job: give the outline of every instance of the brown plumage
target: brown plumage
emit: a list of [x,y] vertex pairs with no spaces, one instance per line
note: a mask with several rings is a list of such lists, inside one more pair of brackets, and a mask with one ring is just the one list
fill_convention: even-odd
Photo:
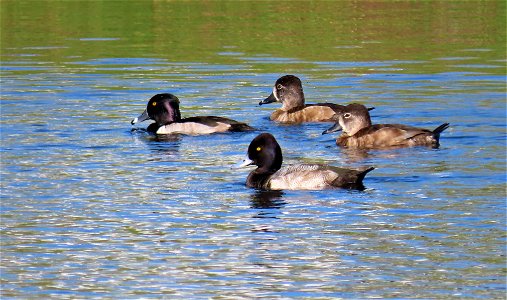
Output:
[[426,129],[410,126],[398,124],[380,124],[372,125],[368,110],[364,105],[358,104],[350,104],[345,106],[344,110],[335,117],[336,124],[322,133],[324,134],[334,132],[340,130],[344,130],[335,142],[340,147],[365,149],[372,148],[392,148],[422,146],[439,147],[439,141],[440,133],[449,127],[449,123],[444,123],[432,131]]
[[282,107],[271,114],[270,119],[277,122],[284,123],[322,122],[333,122],[333,117],[335,114],[340,112],[343,106],[341,105],[331,103],[305,104],[305,99],[301,82],[298,77],[291,75],[286,75],[279,78],[276,82],[271,95],[267,98],[259,103],[259,105],[275,102],[282,102]]
[[201,116],[185,118],[181,118],[179,107],[179,99],[175,96],[168,93],[154,95],[149,101],[146,110],[138,117],[130,122],[133,124],[150,119],[155,120],[155,123],[150,124],[146,130],[158,134],[186,134],[193,135],[208,134],[220,132],[248,131],[255,130],[247,124],[223,117],[211,116]]

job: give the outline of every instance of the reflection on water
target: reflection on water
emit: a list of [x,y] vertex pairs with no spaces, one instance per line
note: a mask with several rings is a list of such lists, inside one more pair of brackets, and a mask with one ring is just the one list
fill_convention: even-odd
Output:
[[[2,1],[1,20],[1,188],[1,298],[244,298],[505,298],[505,2],[299,2],[281,7],[275,2],[50,2]],[[147,99],[159,92],[175,93],[182,100],[182,116],[218,115],[246,122],[262,131],[271,131],[283,148],[284,163],[318,163],[353,168],[376,167],[365,179],[365,191],[334,190],[318,191],[257,191],[243,186],[249,171],[229,169],[245,155],[249,143],[259,132],[220,134],[205,136],[154,136],[144,130],[146,123],[132,128],[129,120],[145,108]],[[269,94],[276,79],[290,72],[302,78],[307,102],[363,103],[376,107],[371,116],[375,123],[398,123],[430,128],[445,121],[452,126],[442,134],[440,149],[424,148],[358,151],[337,148],[334,136],[320,136],[330,124],[277,125],[268,120],[274,108],[256,105]]]
[[251,199],[251,207],[259,209],[280,209],[287,203],[283,201],[283,195],[284,195],[283,191],[274,191],[260,190],[256,190],[254,194],[252,194]]

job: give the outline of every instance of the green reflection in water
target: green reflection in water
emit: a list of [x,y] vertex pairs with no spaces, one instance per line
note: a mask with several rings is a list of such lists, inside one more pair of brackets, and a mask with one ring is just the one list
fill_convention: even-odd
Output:
[[[173,61],[221,63],[236,63],[239,57],[282,57],[302,61],[355,61],[422,60],[453,56],[462,57],[505,58],[506,30],[506,13],[505,1],[423,1],[403,2],[381,1],[319,1],[311,2],[197,1],[185,2],[133,1],[2,1],[1,6],[1,26],[2,60],[16,60],[24,54],[47,56],[52,61],[68,60],[74,57],[85,59],[103,57],[156,57]],[[488,72],[505,73],[503,67]],[[272,68],[271,64],[266,64],[265,69]],[[442,64],[450,62],[445,59]]]

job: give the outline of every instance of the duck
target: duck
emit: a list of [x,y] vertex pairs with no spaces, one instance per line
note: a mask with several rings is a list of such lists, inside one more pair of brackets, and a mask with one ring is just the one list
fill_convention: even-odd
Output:
[[283,158],[281,148],[274,136],[269,133],[261,133],[253,139],[249,145],[246,158],[234,167],[239,168],[254,165],[258,167],[249,173],[246,182],[247,187],[263,190],[320,190],[334,188],[342,188],[363,190],[364,187],[362,182],[366,174],[375,168],[372,167],[361,170],[356,170],[318,164],[298,164],[282,167]]
[[309,122],[333,122],[333,116],[341,111],[344,106],[342,105],[331,103],[305,104],[305,98],[301,81],[296,75],[284,75],[276,81],[271,94],[265,99],[259,102],[259,105],[269,104],[275,102],[282,102],[282,107],[274,111],[270,116],[270,120],[281,123],[290,124],[295,124]]
[[449,123],[443,123],[435,129],[431,130],[399,124],[378,124],[372,125],[370,115],[367,108],[363,104],[354,103],[345,106],[342,112],[338,113],[335,117],[335,124],[321,134],[327,134],[341,130],[344,132],[336,139],[336,144],[341,147],[353,149],[369,149],[396,148],[420,146],[426,146],[438,149],[440,134],[449,127]]
[[199,135],[209,134],[221,132],[238,132],[256,130],[245,123],[222,117],[214,116],[198,116],[185,118],[181,118],[181,115],[179,107],[180,101],[175,95],[168,93],[162,93],[154,96],[148,101],[147,107],[142,114],[132,120],[131,123],[133,125],[149,119],[156,121],[147,127],[147,131],[156,134],[176,134]]

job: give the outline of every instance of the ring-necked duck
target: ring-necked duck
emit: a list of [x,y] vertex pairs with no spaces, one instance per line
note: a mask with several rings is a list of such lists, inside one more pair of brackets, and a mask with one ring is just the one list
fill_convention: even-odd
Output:
[[182,119],[179,108],[179,99],[174,95],[167,93],[154,95],[149,101],[146,110],[139,116],[131,121],[131,125],[150,119],[156,121],[148,126],[147,131],[159,134],[176,134],[176,133],[193,135],[208,134],[219,132],[230,132],[254,130],[255,129],[246,124],[231,119],[214,116],[199,116],[186,118]]
[[421,146],[430,146],[436,148],[439,146],[439,141],[440,133],[449,127],[449,123],[444,123],[432,131],[425,129],[398,124],[380,124],[372,125],[369,113],[366,107],[360,104],[348,104],[344,110],[335,117],[336,124],[321,134],[343,130],[343,134],[340,135],[336,141],[337,146],[352,148],[391,148]]
[[248,148],[247,156],[244,161],[236,166],[238,168],[253,165],[258,167],[248,175],[246,183],[248,187],[270,190],[316,190],[339,187],[343,188],[364,189],[362,181],[366,174],[375,168],[369,168],[362,170],[354,170],[324,165],[312,164],[300,164],[282,167],[282,151],[276,139],[270,133],[262,133],[253,139]]
[[333,117],[335,114],[341,112],[344,106],[332,103],[305,104],[305,100],[301,80],[297,77],[293,75],[286,75],[279,78],[276,82],[273,88],[273,91],[269,97],[258,103],[261,105],[276,102],[282,102],[282,107],[271,114],[270,119],[277,122],[284,123],[322,122],[334,122]]

